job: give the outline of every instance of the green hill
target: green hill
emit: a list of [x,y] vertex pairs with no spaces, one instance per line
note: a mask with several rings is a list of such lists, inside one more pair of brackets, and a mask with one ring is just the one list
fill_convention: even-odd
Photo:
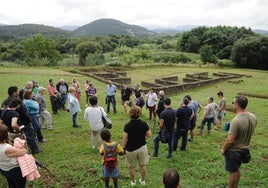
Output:
[[61,29],[49,26],[34,24],[24,24],[20,25],[10,25],[0,26],[0,38],[4,39],[2,40],[13,38],[22,38],[32,36],[40,33],[48,37],[55,38],[66,37],[71,36],[71,32]]
[[134,25],[130,25],[114,19],[100,19],[80,27],[74,30],[73,33],[74,36],[89,36],[108,35],[110,34],[115,35],[129,35],[138,37],[145,36],[153,36],[158,34],[145,28],[140,26]]

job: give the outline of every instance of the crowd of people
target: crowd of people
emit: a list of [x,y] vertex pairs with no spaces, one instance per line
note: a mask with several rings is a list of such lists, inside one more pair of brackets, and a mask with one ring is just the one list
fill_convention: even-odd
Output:
[[[165,92],[161,90],[157,93],[153,87],[149,88],[147,94],[136,84],[133,89],[124,84],[120,86],[121,102],[124,115],[130,114],[130,121],[124,125],[123,131],[122,146],[117,142],[111,140],[111,134],[105,127],[103,121],[103,117],[110,113],[110,105],[112,104],[113,112],[118,113],[116,102],[116,96],[118,87],[109,79],[106,88],[106,98],[105,102],[107,106],[105,113],[104,108],[98,105],[97,90],[88,79],[85,84],[86,108],[84,112],[84,119],[89,122],[89,126],[91,131],[91,143],[93,149],[98,148],[103,157],[102,164],[103,164],[102,171],[105,183],[105,187],[109,187],[109,177],[113,179],[114,187],[118,187],[118,168],[116,154],[125,155],[125,164],[129,168],[130,180],[130,185],[134,187],[137,183],[136,178],[136,166],[139,166],[139,184],[145,185],[146,173],[146,167],[150,158],[146,142],[148,138],[152,136],[148,123],[141,119],[143,105],[148,109],[148,119],[158,123],[159,131],[153,140],[154,144],[154,151],[151,157],[158,157],[159,145],[160,142],[168,144],[168,149],[167,158],[171,158],[173,152],[178,150],[179,140],[181,138],[180,150],[185,152],[188,142],[194,141],[194,128],[195,130],[198,115],[203,108],[204,110],[200,125],[198,126],[199,134],[202,135],[207,124],[207,134],[210,134],[212,124],[215,124],[215,129],[220,130],[225,114],[226,102],[222,90],[217,93],[220,103],[216,104],[213,97],[208,97],[207,104],[203,106],[197,101],[192,99],[190,95],[187,95],[182,98],[180,106],[176,109],[172,108],[171,103],[171,99],[165,96]],[[38,81],[28,82],[24,88],[19,91],[17,86],[12,86],[8,88],[8,98],[4,100],[1,107],[0,130],[0,156],[5,156],[0,158],[0,166],[1,172],[7,179],[10,187],[21,187],[25,186],[26,179],[9,179],[10,174],[7,172],[14,168],[14,173],[18,174],[18,165],[15,163],[7,168],[4,162],[15,160],[16,157],[25,154],[24,150],[13,150],[12,145],[12,141],[17,137],[24,135],[31,153],[36,154],[40,152],[37,142],[43,143],[47,141],[43,136],[42,131],[43,127],[49,130],[53,130],[52,116],[48,110],[44,95],[45,91],[48,91],[52,111],[53,115],[58,115],[60,109],[66,110],[70,113],[72,125],[75,129],[81,127],[77,122],[77,114],[82,111],[80,107],[81,91],[80,93],[81,86],[77,79],[73,78],[70,88],[64,79],[60,79],[55,87],[53,79],[49,79],[47,88],[38,85]],[[221,152],[225,157],[226,169],[230,173],[229,180],[229,187],[237,187],[240,177],[240,166],[244,157],[243,152],[249,150],[250,140],[256,126],[256,116],[246,110],[248,101],[246,97],[242,96],[238,96],[233,99],[234,108],[237,112],[237,116],[232,120],[228,136]],[[168,169],[163,175],[163,183],[165,188],[175,188],[180,186],[180,177],[176,169]],[[108,149],[112,156],[112,151],[115,150],[115,155],[112,160],[117,164],[112,167],[106,162]],[[4,125],[8,129],[3,129]]]

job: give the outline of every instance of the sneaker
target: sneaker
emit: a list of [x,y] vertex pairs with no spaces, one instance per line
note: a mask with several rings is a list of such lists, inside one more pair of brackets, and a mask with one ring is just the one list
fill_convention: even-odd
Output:
[[43,139],[38,142],[42,143],[47,142],[47,140],[45,139]]
[[92,149],[95,149],[97,147],[93,146],[92,145]]
[[192,142],[194,140],[192,139],[188,139],[188,142]]
[[143,186],[145,186],[145,180],[143,181],[142,182],[140,178],[139,180],[140,184]]
[[159,157],[155,154],[154,154],[150,157],[154,158]]
[[131,181],[131,186],[133,186],[131,187],[136,186],[136,181],[132,182],[134,181]]

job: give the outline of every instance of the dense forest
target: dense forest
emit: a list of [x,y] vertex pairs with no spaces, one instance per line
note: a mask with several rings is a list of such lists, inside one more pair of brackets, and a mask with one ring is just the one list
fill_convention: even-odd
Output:
[[[129,66],[133,64],[166,63],[185,63],[201,65],[208,63],[216,64],[219,66],[231,66],[243,68],[250,68],[268,70],[268,37],[254,32],[251,29],[225,26],[209,27],[200,26],[184,33],[171,36],[156,35],[156,34],[138,26],[132,26],[132,30],[128,30],[129,25],[124,25],[123,23],[113,22],[119,28],[121,23],[125,26],[120,30],[129,32],[116,34],[115,30],[109,34],[97,33],[98,28],[93,29],[95,23],[79,28],[73,32],[81,34],[75,35],[63,30],[59,29],[44,28],[40,30],[36,28],[33,33],[21,26],[20,32],[26,33],[17,37],[13,28],[10,26],[6,33],[2,31],[0,26],[0,58],[1,64],[8,62],[17,65],[40,66],[73,66],[77,65],[82,66],[92,66],[106,64],[112,66]],[[91,36],[79,36],[87,30],[90,26],[90,31],[95,34]],[[140,35],[134,34],[133,28],[141,32],[146,32]],[[111,27],[106,20],[101,20],[106,22],[106,28]],[[104,24],[100,30],[105,30]]]

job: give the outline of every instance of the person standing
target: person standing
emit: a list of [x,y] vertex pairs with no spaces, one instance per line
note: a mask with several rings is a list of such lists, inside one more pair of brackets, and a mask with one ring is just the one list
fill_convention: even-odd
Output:
[[89,99],[88,90],[90,86],[89,87],[90,81],[91,80],[86,80],[86,82],[84,88],[86,99],[86,107],[89,102]]
[[158,116],[160,120],[160,115],[163,110],[164,112],[164,100],[165,94],[163,90],[161,90],[161,92],[160,90],[158,94],[159,100],[157,107],[156,113]]
[[226,100],[223,95],[223,92],[221,91],[220,90],[217,94],[218,98],[219,96],[220,102],[216,110],[217,112],[217,124],[215,128],[216,130],[221,128],[222,120],[223,119],[225,114]]
[[0,171],[2,175],[6,177],[8,183],[8,187],[11,188],[25,188],[26,186],[26,177],[22,177],[22,173],[18,163],[17,157],[21,157],[25,155],[27,151],[25,148],[21,149],[12,146],[12,145],[8,144],[8,127],[3,125],[0,125]]
[[76,78],[73,78],[72,82],[72,86],[75,90],[75,96],[78,100],[80,103],[81,94],[80,90],[81,88],[80,84]]
[[65,107],[66,102],[68,98],[68,88],[69,88],[67,83],[63,80],[65,79],[60,79],[59,83],[56,86],[56,88],[58,92],[60,95],[60,101],[58,109],[59,107],[59,109],[62,108],[63,110],[67,109]]
[[142,89],[140,89],[139,84],[136,84],[134,89],[135,101],[134,103],[141,108],[141,116],[142,114],[142,109],[145,104],[144,98],[144,94]]
[[79,128],[80,126],[78,125],[76,119],[77,121],[77,116],[78,112],[81,112],[80,105],[78,100],[75,95],[76,91],[76,89],[72,87],[69,88],[68,103],[68,110],[70,113],[72,117],[72,124],[74,128]]
[[120,155],[124,155],[124,151],[122,147],[119,143],[115,142],[112,141],[111,137],[112,137],[109,131],[110,130],[105,129],[101,131],[101,137],[104,142],[101,146],[99,151],[102,156],[102,171],[104,179],[105,184],[105,188],[109,188],[109,181],[110,177],[112,178],[114,186],[114,188],[119,188],[118,184],[119,168],[118,162],[117,159],[117,154]]
[[52,117],[50,113],[48,111],[46,107],[46,102],[44,96],[44,94],[46,90],[44,87],[39,87],[38,89],[38,93],[35,97],[35,101],[39,104],[40,120],[39,118],[41,126],[41,127],[45,128],[44,126],[44,122],[46,122],[47,126],[48,131],[49,130],[53,129],[52,124]]
[[111,83],[113,82],[110,79],[108,82],[107,88],[106,86],[107,92],[106,102],[107,106],[107,113],[111,112],[110,111],[110,103],[112,103],[114,113],[116,113],[116,102],[115,98],[116,90],[117,89],[115,85]]
[[214,113],[217,107],[215,103],[212,101],[214,101],[213,97],[208,97],[208,106],[207,104],[204,108],[204,113],[201,123],[199,127],[199,134],[201,135],[203,131],[205,125],[207,122],[207,132],[209,135],[211,128],[211,123],[213,123],[214,115]]
[[133,106],[130,110],[129,114],[131,119],[124,127],[123,139],[122,142],[123,148],[126,153],[125,154],[125,160],[126,164],[129,168],[130,175],[131,181],[131,186],[135,186],[136,184],[136,173],[135,168],[137,164],[139,165],[140,169],[141,176],[139,180],[139,181],[141,185],[145,185],[146,167],[149,161],[148,149],[147,148],[146,142],[146,138],[151,137],[151,132],[149,128],[149,125],[144,121],[140,119],[140,115],[141,111],[140,107],[136,106]]
[[32,90],[34,94],[34,97],[37,95],[39,86],[38,83],[38,81],[36,80],[34,80],[32,81],[33,85]]
[[191,120],[190,131],[190,138],[187,140],[190,141],[190,142],[194,140],[194,131],[193,131],[196,125],[197,118],[197,114],[201,111],[202,107],[202,105],[197,101],[192,100],[191,96],[189,95],[184,96],[189,100],[189,102],[188,107],[189,107],[193,110],[194,114]]
[[32,122],[37,138],[39,142],[45,142],[46,140],[45,138],[44,140],[41,130],[41,126],[39,120],[39,105],[36,101],[32,99],[33,97],[33,92],[28,90],[24,93],[23,98],[24,98],[23,102],[31,118]]
[[[171,106],[171,101],[169,98],[165,98],[163,102],[164,107],[164,111],[161,112],[160,116],[160,120],[159,125],[160,129],[165,129],[165,131],[162,131],[161,134],[165,134],[165,136],[167,140],[168,146],[168,155],[165,157],[170,158],[172,157],[172,149],[173,151],[172,142],[173,138],[174,128],[176,117],[176,112]],[[159,133],[154,139],[154,152],[153,157],[157,157],[158,155],[159,142],[161,141]]]
[[50,98],[51,105],[52,107],[53,114],[58,114],[58,98],[60,94],[57,90],[55,86],[54,85],[54,81],[53,79],[49,79],[48,91]]
[[153,116],[153,119],[157,118],[156,117],[156,111],[155,113],[156,109],[157,95],[154,91],[154,88],[150,87],[152,88],[149,88],[149,92],[146,95],[147,101],[147,105],[149,109],[149,119],[151,120]]
[[185,96],[182,101],[181,106],[177,111],[176,113],[177,123],[176,130],[175,128],[173,139],[173,151],[177,151],[178,141],[182,136],[182,142],[180,150],[182,151],[186,150],[187,140],[188,131],[190,127],[190,122],[192,118],[194,113],[193,113],[192,109],[188,107],[189,101]]
[[127,106],[129,106],[130,102],[130,98],[132,94],[132,90],[131,89],[127,87],[128,86],[124,84],[122,85],[121,94],[121,99],[125,115],[126,113],[127,115]]
[[[25,127],[23,130],[26,136],[27,143],[31,150],[32,154],[36,154],[40,152],[39,147],[38,147],[35,135],[35,132],[29,114],[26,109],[24,104],[21,101],[22,105],[16,110],[19,114],[21,125],[24,125]],[[19,99],[19,95],[18,88],[17,86],[10,86],[8,89],[8,98],[5,99],[2,103],[1,107],[2,109],[6,109],[9,108],[9,103],[14,99]]]
[[249,153],[250,142],[256,126],[257,124],[257,120],[255,115],[247,110],[246,109],[248,103],[248,99],[244,96],[236,96],[233,100],[233,106],[237,113],[237,115],[232,119],[228,136],[220,152],[225,158],[225,168],[229,173],[229,188],[237,188],[239,183],[240,177],[241,176],[240,167],[244,157],[244,153]]
[[107,116],[103,108],[97,105],[98,104],[98,100],[96,96],[93,96],[89,98],[89,100],[90,106],[85,109],[84,115],[84,119],[88,121],[90,126],[91,132],[91,140],[92,148],[95,149],[97,144],[98,149],[101,145],[102,144],[102,140],[100,136],[100,132],[103,130],[104,126],[102,119],[102,116]]

